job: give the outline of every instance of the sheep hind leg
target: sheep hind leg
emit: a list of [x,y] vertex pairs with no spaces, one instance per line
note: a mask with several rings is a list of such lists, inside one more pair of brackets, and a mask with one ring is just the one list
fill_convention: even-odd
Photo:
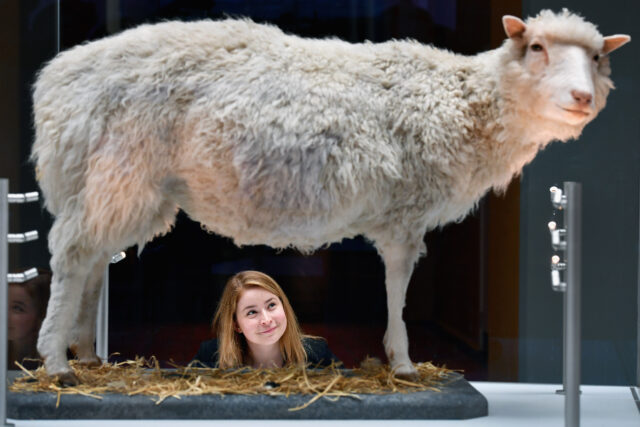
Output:
[[95,345],[96,325],[96,318],[97,308],[103,283],[103,274],[108,265],[109,254],[103,252],[93,267],[87,279],[82,298],[79,311],[73,328],[69,347],[78,359],[79,364],[90,367],[93,366],[100,366],[102,363],[101,359],[96,355]]
[[47,313],[40,330],[37,344],[37,348],[44,361],[45,368],[50,377],[58,377],[58,382],[64,385],[76,385],[78,380],[69,365],[66,356],[66,351],[69,341],[71,328],[79,310],[87,279],[91,272],[91,267],[95,264],[96,254],[74,241],[74,227],[75,219],[58,217],[53,224],[49,237],[49,247],[52,254],[51,263],[52,275],[51,292],[47,309]]
[[422,242],[416,244],[388,242],[376,242],[376,246],[385,264],[388,317],[387,329],[384,336],[384,344],[386,353],[395,376],[413,380],[417,379],[418,374],[409,357],[408,350],[409,346],[406,326],[402,318],[403,309],[405,304],[406,293],[411,275],[415,264],[424,246]]

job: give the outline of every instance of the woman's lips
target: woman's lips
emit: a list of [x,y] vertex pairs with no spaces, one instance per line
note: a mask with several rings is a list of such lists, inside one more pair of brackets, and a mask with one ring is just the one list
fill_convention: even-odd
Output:
[[274,327],[264,331],[260,332],[262,334],[267,334],[273,332],[276,328],[278,326],[274,326]]

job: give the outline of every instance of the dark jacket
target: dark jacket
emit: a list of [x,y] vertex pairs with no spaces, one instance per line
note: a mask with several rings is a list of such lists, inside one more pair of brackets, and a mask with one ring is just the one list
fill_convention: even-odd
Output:
[[[307,362],[312,367],[316,366],[323,367],[329,366],[333,362],[337,364],[339,360],[331,351],[328,347],[327,342],[321,338],[313,338],[305,337],[301,340],[307,353]],[[217,339],[213,339],[208,341],[202,342],[194,360],[201,363],[192,365],[198,367],[208,367],[213,368],[218,367],[218,346]]]

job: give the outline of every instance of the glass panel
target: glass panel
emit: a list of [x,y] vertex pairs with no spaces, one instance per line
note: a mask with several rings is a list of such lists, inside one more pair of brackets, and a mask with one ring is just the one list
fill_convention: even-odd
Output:
[[[638,295],[638,185],[640,172],[638,168],[640,130],[633,118],[637,117],[637,87],[633,81],[638,69],[636,48],[630,44],[610,54],[612,78],[618,89],[610,93],[606,107],[593,122],[589,123],[578,140],[563,144],[550,144],[523,173],[521,198],[520,273],[520,380],[526,382],[556,382],[561,380],[562,358],[562,296],[551,291],[548,266],[552,251],[546,225],[552,215],[548,189],[553,185],[560,186],[566,181],[581,182],[583,190],[582,309],[582,382],[586,384],[628,385],[636,382]],[[618,19],[619,13],[615,8],[601,8],[599,2],[591,1],[566,5],[598,25],[598,30],[605,35],[632,32],[633,22]],[[527,1],[524,14],[532,15],[545,6],[547,1]],[[639,14],[640,5],[634,3],[624,14]]]
[[[129,248],[127,260],[111,267],[110,324],[110,350],[120,352],[119,359],[155,355],[165,362],[171,359],[178,363],[187,363],[196,352],[199,342],[210,337],[209,323],[226,279],[235,271],[252,268],[274,275],[289,297],[306,333],[326,336],[332,349],[349,366],[354,366],[368,354],[385,359],[382,341],[386,320],[384,269],[375,249],[361,238],[351,239],[305,256],[293,250],[278,252],[264,246],[237,248],[227,239],[203,232],[199,225],[180,212],[174,231],[149,243],[136,257],[137,248]],[[247,16],[258,22],[270,22],[291,33],[311,37],[337,37],[354,42],[370,40],[375,42],[408,37],[463,53],[473,53],[489,48],[488,2],[465,2],[462,9],[457,2],[401,1],[270,1],[158,1],[136,2],[65,0],[58,11],[58,2],[30,1],[4,3],[7,36],[2,40],[18,40],[4,60],[9,62],[7,79],[14,82],[3,104],[7,126],[3,126],[11,142],[3,147],[8,151],[3,164],[3,173],[11,177],[12,191],[26,191],[36,188],[32,168],[27,162],[32,139],[30,88],[37,70],[60,49],[66,49],[140,24],[168,20],[221,19],[225,14]],[[479,216],[473,216],[463,223],[425,236],[430,253],[413,274],[405,314],[411,341],[411,355],[414,360],[433,360],[467,372],[468,379],[487,378],[483,297],[481,223]],[[46,240],[12,251],[12,269],[20,269],[24,265],[48,266]],[[36,209],[13,216],[12,230],[31,223],[45,236],[52,219]]]
[[[211,337],[210,322],[223,286],[230,275],[244,269],[256,269],[272,275],[286,291],[306,333],[327,337],[332,350],[351,368],[369,354],[385,360],[382,339],[386,325],[386,298],[384,288],[384,269],[375,249],[361,238],[346,241],[305,256],[293,250],[277,251],[264,246],[237,248],[227,239],[204,232],[182,212],[172,232],[146,245],[138,258],[135,254],[138,248],[131,248],[126,260],[110,268],[110,350],[120,352],[120,358],[155,354],[163,363],[172,358],[176,363],[186,363],[193,357],[200,341]],[[291,33],[311,37],[333,36],[355,42],[367,40],[378,41],[409,37],[463,53],[472,53],[489,48],[488,2],[473,2],[460,9],[456,2],[352,1],[324,1],[114,2],[64,1],[61,14],[61,39],[63,47],[102,37],[110,29],[127,29],[137,25],[170,19],[193,20],[206,18],[219,19],[226,14],[246,16],[258,22],[270,22]],[[408,324],[413,360],[434,360],[465,371],[470,379],[487,378],[484,310],[482,306],[480,219],[474,215],[462,224],[426,235],[430,255],[414,273],[404,316]]]
[[[22,193],[39,190],[35,181],[33,168],[29,161],[30,148],[33,138],[31,116],[31,85],[43,63],[54,56],[57,51],[57,1],[8,0],[0,2],[0,125],[0,177],[9,179],[9,192]],[[37,367],[37,362],[24,361],[24,357],[37,358],[36,341],[40,323],[45,314],[49,291],[49,275],[42,268],[48,269],[49,259],[46,237],[52,219],[41,209],[38,203],[9,205],[9,233],[22,233],[33,230],[39,231],[40,239],[17,245],[9,245],[9,273],[21,273],[33,267],[38,267],[42,274],[36,278],[22,284],[9,284],[9,331],[8,369],[17,369],[13,361],[21,361],[28,367]]]
[[[638,97],[632,82],[638,71],[632,44],[612,56],[614,79],[621,89],[612,93],[606,110],[585,131],[579,142],[552,145],[524,171],[522,185],[513,182],[505,199],[489,196],[469,219],[425,235],[429,256],[421,260],[413,274],[404,315],[408,327],[413,361],[430,360],[464,371],[469,379],[559,382],[561,365],[561,296],[551,293],[548,277],[549,240],[545,227],[550,211],[547,188],[566,180],[583,181],[585,205],[585,273],[583,314],[585,383],[626,384],[633,382],[639,333],[636,324],[638,305],[638,129],[632,119]],[[120,352],[119,359],[155,355],[164,362],[188,363],[201,341],[211,336],[209,324],[226,278],[238,270],[252,268],[272,274],[288,294],[306,332],[327,337],[332,349],[350,367],[369,354],[385,360],[382,340],[387,316],[383,266],[374,248],[361,238],[351,239],[305,256],[293,250],[275,251],[263,246],[237,248],[227,239],[203,232],[199,225],[180,212],[173,232],[149,243],[137,257],[137,248],[129,248],[127,260],[111,267],[110,350]],[[59,51],[139,25],[173,19],[188,20],[242,16],[279,26],[285,31],[307,37],[338,37],[352,42],[379,41],[408,37],[468,55],[497,46],[504,37],[499,17],[505,13],[520,15],[521,2],[397,0],[168,1],[66,0],[61,3],[51,0],[7,0],[0,2],[0,82],[0,175],[9,178],[11,192],[26,192],[37,188],[29,155],[33,138],[31,88],[38,70]],[[41,240],[10,249],[10,272],[18,272],[30,267],[48,267],[49,256],[45,237],[52,221],[47,212],[33,205],[11,210],[10,231],[40,230]],[[581,1],[574,6],[606,34],[629,32],[632,23],[620,19],[615,7],[603,10],[599,1]],[[523,15],[534,15],[546,2],[527,1]],[[631,20],[638,5],[628,6]]]

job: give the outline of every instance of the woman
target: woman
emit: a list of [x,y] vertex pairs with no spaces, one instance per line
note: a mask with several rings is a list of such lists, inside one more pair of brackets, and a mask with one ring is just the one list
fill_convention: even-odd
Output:
[[19,369],[14,362],[18,362],[29,369],[35,369],[39,364],[39,356],[36,346],[39,329],[46,314],[46,309],[50,293],[51,273],[44,270],[38,270],[38,276],[22,283],[10,283],[8,291],[8,306],[9,310],[8,317],[8,369]]
[[324,339],[303,335],[288,299],[278,284],[266,274],[255,271],[243,271],[231,277],[226,284],[213,321],[213,328],[218,338],[202,343],[195,359],[205,366],[225,369],[246,366],[257,368],[270,368],[297,365],[327,366],[338,360],[329,349]]

